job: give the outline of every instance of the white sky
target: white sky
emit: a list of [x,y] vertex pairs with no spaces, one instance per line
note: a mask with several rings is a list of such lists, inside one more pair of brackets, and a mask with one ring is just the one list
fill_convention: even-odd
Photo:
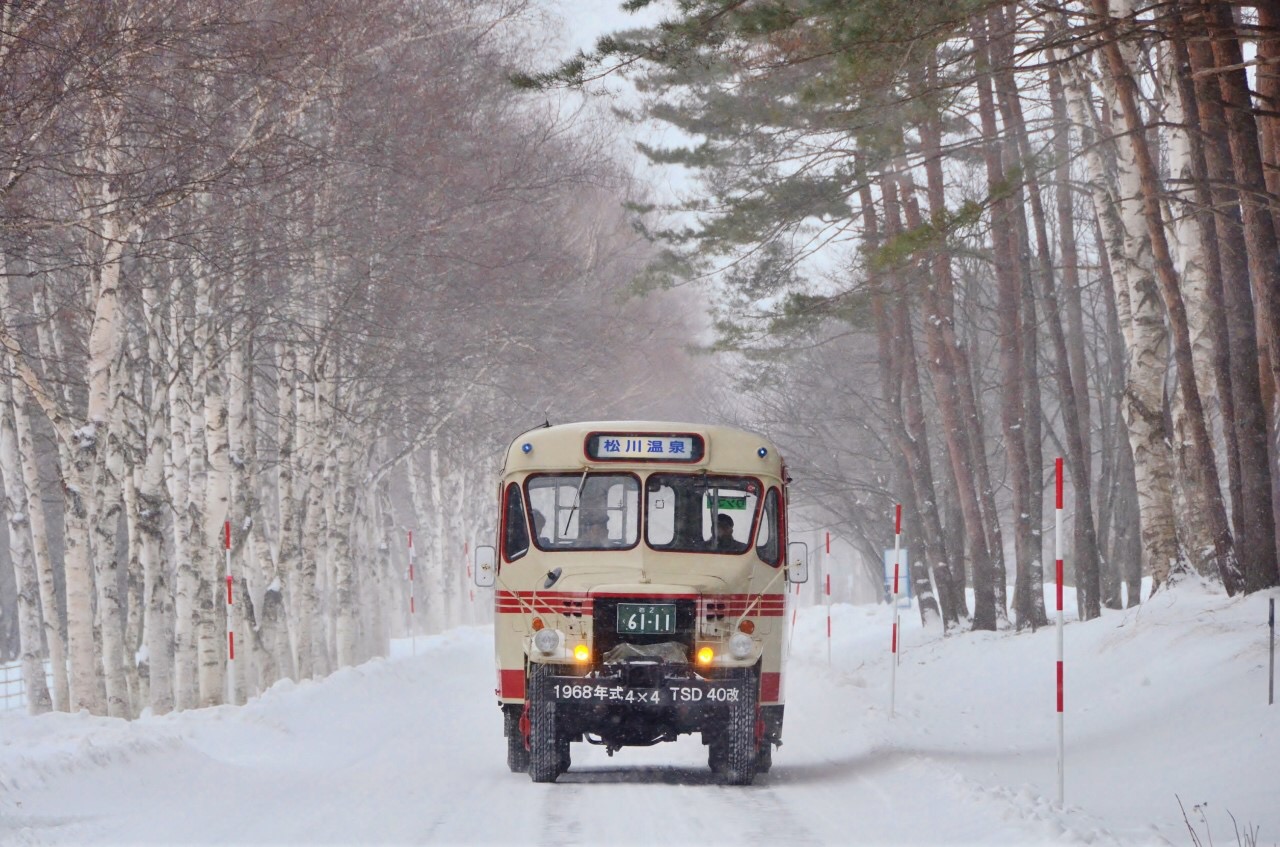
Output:
[[660,20],[662,15],[651,7],[635,14],[625,13],[619,7],[622,0],[541,0],[543,6],[564,19],[566,24],[564,36],[565,42],[570,49],[589,49],[601,35],[618,30],[648,25]]
[[[203,709],[130,722],[81,715],[0,713],[0,845],[177,844],[546,844],[772,845],[1128,845],[1236,844],[1233,827],[1258,827],[1257,845],[1280,843],[1280,704],[1267,706],[1267,599],[1279,590],[1230,599],[1189,584],[1133,609],[1079,624],[1070,591],[1066,597],[1065,808],[1056,803],[1055,630],[937,635],[921,629],[916,612],[902,614],[904,650],[896,676],[895,716],[889,717],[889,609],[883,605],[834,605],[828,642],[826,608],[803,605],[794,628],[786,680],[786,723],[771,771],[747,789],[721,785],[708,769],[706,750],[695,737],[607,756],[602,748],[574,743],[572,768],[551,786],[507,770],[500,714],[495,704],[492,629],[474,626],[395,645],[397,654],[312,682],[279,684],[246,706]],[[1179,797],[1199,838],[1193,843],[1179,807]],[[764,625],[791,626],[791,611]]]

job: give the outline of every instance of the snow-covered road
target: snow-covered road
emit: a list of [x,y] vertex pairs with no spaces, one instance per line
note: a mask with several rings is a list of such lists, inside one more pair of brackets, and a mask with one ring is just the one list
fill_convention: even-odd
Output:
[[[899,716],[889,721],[883,644],[885,608],[837,607],[835,667],[827,668],[823,610],[803,611],[787,682],[788,706],[784,746],[775,753],[773,770],[747,789],[719,784],[706,767],[705,748],[695,739],[607,756],[602,749],[575,743],[573,768],[550,786],[507,771],[499,710],[494,706],[491,632],[481,627],[416,640],[416,655],[375,661],[316,682],[279,685],[246,707],[206,709],[129,723],[80,715],[0,718],[0,844],[615,844],[892,844],[1187,843],[1174,794],[1180,787],[1189,808],[1216,790],[1212,762],[1179,771],[1177,749],[1144,764],[1133,757],[1166,747],[1157,730],[1136,722],[1163,672],[1151,667],[1129,687],[1100,671],[1096,684],[1133,708],[1115,709],[1105,722],[1076,719],[1078,742],[1065,811],[1052,804],[1056,776],[1053,716],[1015,689],[1037,672],[1011,671],[1013,689],[981,676],[1020,656],[1052,655],[1052,633],[972,635],[912,646],[899,672]],[[1243,789],[1242,757],[1275,755],[1275,720],[1237,751],[1216,756],[1241,779],[1242,790],[1213,796],[1215,810],[1264,827],[1259,844],[1274,843],[1276,810]],[[1103,652],[1128,653],[1116,647],[1119,616],[1095,629]],[[1255,775],[1264,781],[1259,798],[1273,797],[1278,780],[1263,767]],[[1130,661],[1149,666],[1152,655],[1141,637]],[[1194,716],[1188,716],[1187,744],[1199,743]],[[1095,684],[1082,666],[1079,686]]]

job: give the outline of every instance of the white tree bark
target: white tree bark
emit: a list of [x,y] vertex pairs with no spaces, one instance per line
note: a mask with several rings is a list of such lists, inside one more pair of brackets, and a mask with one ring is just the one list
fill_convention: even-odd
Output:
[[181,356],[186,339],[183,320],[175,303],[169,319],[168,374],[169,448],[166,459],[165,475],[174,512],[172,527],[176,569],[174,592],[174,707],[180,710],[192,708],[198,703],[196,634],[195,629],[196,611],[199,589],[196,563],[192,557],[191,520],[192,463],[189,431],[192,415],[189,375]]
[[124,402],[131,380],[119,355],[109,370],[110,378],[108,387],[114,410],[108,423],[99,430],[105,437],[98,447],[98,460],[92,494],[93,532],[92,556],[94,565],[94,581],[97,591],[96,609],[103,676],[107,699],[107,713],[112,717],[134,717],[125,670],[125,603],[119,592],[119,561],[117,543],[123,509],[123,487],[126,483],[126,471],[121,446],[125,437],[123,416],[128,413]]
[[[413,450],[408,453],[406,467],[412,512],[410,528],[414,533],[417,556],[415,571],[415,599],[418,610],[416,615],[409,618],[408,587],[395,592],[398,598],[394,608],[403,610],[402,615],[396,615],[393,620],[405,619],[412,635],[420,629],[424,632],[434,632],[445,618],[445,608],[436,577],[436,570],[433,563],[437,561],[440,527],[429,521],[429,516],[440,515],[433,508],[433,503],[427,499],[417,457],[419,451]],[[432,454],[428,453],[428,470],[432,467]],[[406,579],[402,578],[395,584],[404,585]]]
[[164,556],[165,519],[172,509],[170,494],[165,488],[165,465],[169,450],[169,393],[162,334],[165,323],[156,288],[152,285],[143,290],[143,305],[147,328],[147,356],[150,388],[145,427],[145,451],[142,468],[134,478],[136,488],[131,518],[137,527],[138,555],[145,585],[144,596],[147,612],[143,635],[144,653],[147,666],[149,705],[153,714],[166,714],[174,709],[174,582]]
[[335,458],[336,474],[334,490],[335,510],[329,529],[329,546],[334,567],[335,644],[338,667],[352,666],[359,661],[359,619],[357,605],[358,596],[351,543],[352,519],[356,506],[357,495],[354,475],[351,439],[340,436]]
[[[8,386],[11,393],[14,434],[20,467],[20,477],[26,493],[25,515],[29,531],[37,578],[37,586],[44,637],[48,652],[52,685],[51,708],[66,712],[69,707],[69,688],[66,651],[61,629],[52,559],[39,470],[34,444],[28,402],[31,395],[17,372],[25,363],[16,349],[14,338],[15,350],[5,350],[15,377],[0,377]],[[0,251],[0,315],[13,315],[13,309],[6,256]]]
[[[1142,211],[1140,181],[1132,147],[1123,135],[1106,147],[1115,157],[1108,163],[1099,144],[1084,144],[1095,209],[1104,234],[1115,282],[1115,301],[1128,356],[1123,409],[1135,462],[1144,554],[1158,585],[1166,580],[1179,559],[1172,493],[1174,486],[1173,462],[1163,423],[1163,389],[1168,357],[1168,340],[1154,274],[1154,261]],[[1079,68],[1064,64],[1065,91],[1074,118],[1093,140],[1106,138],[1089,100],[1089,92]],[[1115,92],[1105,92],[1107,102],[1116,103]]]
[[312,374],[299,407],[299,426],[302,460],[301,466],[306,472],[306,500],[303,517],[302,552],[299,562],[299,638],[298,647],[300,675],[304,678],[316,676],[327,663],[319,581],[323,554],[325,477],[327,443],[324,434],[331,421],[327,412],[332,407],[326,381],[324,356],[319,356],[312,364]]
[[285,580],[275,592],[282,604],[280,611],[282,618],[287,620],[286,630],[290,636],[290,644],[277,644],[267,647],[279,651],[288,646],[287,670],[283,665],[280,670],[293,678],[304,678],[301,660],[303,637],[297,597],[300,591],[299,562],[301,554],[299,539],[301,520],[298,492],[299,455],[297,434],[298,420],[296,387],[298,362],[295,346],[289,342],[281,342],[278,346],[279,371],[277,385],[277,441],[278,449],[277,472],[278,509],[280,516],[280,534],[277,564],[279,573]]
[[[8,527],[9,553],[14,574],[18,617],[19,651],[28,711],[32,715],[51,711],[52,703],[44,670],[38,581],[31,539],[27,505],[28,495],[23,482],[17,434],[13,418],[13,390],[9,379],[0,377],[0,474],[3,478],[4,512]],[[9,370],[6,355],[0,355],[0,365]],[[0,302],[7,302],[7,296],[0,296]],[[0,286],[7,286],[7,281],[0,281]]]
[[[1161,88],[1170,177],[1168,187],[1173,203],[1170,216],[1169,240],[1179,278],[1190,331],[1196,383],[1207,415],[1211,415],[1217,393],[1217,384],[1213,371],[1214,343],[1211,318],[1210,277],[1202,230],[1196,218],[1197,205],[1194,197],[1191,141],[1188,134],[1186,116],[1178,83],[1172,45],[1166,42],[1160,46],[1159,66],[1163,79]],[[1173,391],[1170,400],[1174,434],[1173,449],[1181,471],[1178,475],[1180,496],[1175,499],[1180,537],[1186,539],[1183,548],[1201,575],[1217,574],[1212,533],[1208,520],[1208,506],[1199,487],[1185,482],[1195,478],[1195,470],[1187,454],[1192,445],[1186,407],[1180,391]],[[1212,429],[1212,421],[1205,422]]]
[[14,415],[25,487],[28,493],[28,521],[31,533],[39,583],[39,591],[45,642],[48,652],[54,709],[66,712],[69,708],[69,686],[66,647],[62,632],[61,615],[58,608],[53,559],[50,551],[47,517],[43,500],[40,476],[32,432],[31,414],[27,405],[29,401],[24,390],[15,385]]
[[198,541],[193,540],[201,549],[201,598],[199,604],[200,701],[202,705],[216,705],[225,701],[228,652],[225,591],[224,523],[231,518],[231,468],[229,452],[225,382],[218,335],[213,329],[214,315],[211,302],[211,280],[201,267],[197,272],[196,317],[193,342],[195,352],[197,396],[202,399],[202,413],[198,416],[203,422],[205,477]]

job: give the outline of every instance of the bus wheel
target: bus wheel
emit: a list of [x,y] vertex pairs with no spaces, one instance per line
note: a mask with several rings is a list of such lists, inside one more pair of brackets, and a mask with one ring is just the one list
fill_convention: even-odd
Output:
[[525,740],[520,728],[521,706],[504,706],[503,710],[504,724],[504,730],[507,742],[507,761],[509,768],[512,772],[519,773],[527,772],[529,767],[529,753],[525,745]]
[[530,723],[529,752],[529,774],[534,782],[545,783],[554,782],[561,771],[561,750],[557,735],[555,707],[549,687],[550,668],[541,664],[531,664],[529,671],[529,717]]
[[740,701],[731,705],[728,723],[725,733],[725,754],[724,769],[727,782],[732,785],[749,785],[754,781],[757,765],[757,741],[755,732],[757,715],[758,683],[752,675],[748,680],[748,684],[743,690],[744,695]]

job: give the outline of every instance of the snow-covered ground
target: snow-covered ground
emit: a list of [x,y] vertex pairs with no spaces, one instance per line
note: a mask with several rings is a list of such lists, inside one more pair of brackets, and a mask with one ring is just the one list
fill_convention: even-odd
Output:
[[830,666],[824,608],[800,609],[788,672],[785,741],[770,772],[748,788],[725,787],[711,775],[697,739],[616,754],[574,744],[574,767],[554,785],[538,785],[508,770],[493,689],[491,633],[486,627],[458,630],[396,646],[398,654],[313,682],[280,684],[246,706],[215,708],[129,722],[83,715],[0,715],[0,844],[693,844],[1193,844],[1179,799],[1202,844],[1237,844],[1236,826],[1262,844],[1280,844],[1280,704],[1267,707],[1267,594],[1229,600],[1190,586],[1157,597],[1140,608],[1066,626],[1066,805],[1056,805],[1055,630],[932,638],[907,612],[894,718],[889,716],[888,608],[834,606]]

